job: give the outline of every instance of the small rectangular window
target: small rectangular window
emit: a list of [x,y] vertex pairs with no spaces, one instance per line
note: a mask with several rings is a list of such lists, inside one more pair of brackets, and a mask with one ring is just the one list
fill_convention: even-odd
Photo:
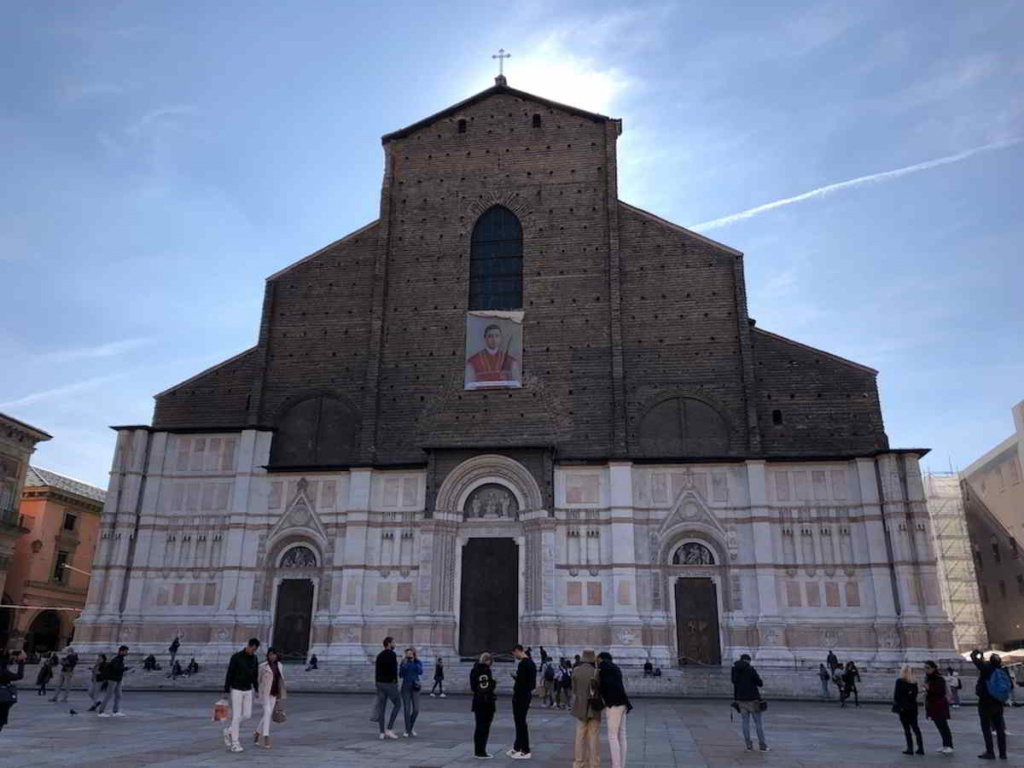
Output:
[[1011,558],[1014,559],[1019,559],[1019,553],[1018,544],[1015,537],[1011,536],[1009,540],[1010,544]]
[[781,410],[776,409],[772,411],[772,420],[774,425],[779,425],[783,424],[783,416]]
[[58,551],[57,557],[54,566],[53,577],[53,581],[62,585],[65,582],[66,576],[65,566],[69,557],[69,553],[65,551]]
[[1001,563],[1001,555],[999,546],[998,542],[992,542],[992,548],[994,561],[997,563]]
[[541,115],[538,113],[534,113],[532,119],[532,124],[535,129],[541,127]]
[[74,531],[76,522],[76,515],[69,513],[65,513],[63,525],[63,529],[67,531]]
[[1024,596],[1024,574],[1017,574],[1016,578],[1017,584],[1018,594]]
[[459,119],[457,123],[457,129],[458,133],[466,133],[467,129],[467,121],[464,119]]

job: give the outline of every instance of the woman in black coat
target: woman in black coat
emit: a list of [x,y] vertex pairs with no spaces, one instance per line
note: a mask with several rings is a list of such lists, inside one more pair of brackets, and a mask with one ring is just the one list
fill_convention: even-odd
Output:
[[918,701],[918,689],[913,668],[908,665],[903,665],[899,678],[895,683],[894,694],[893,712],[898,714],[905,735],[907,747],[903,754],[910,755],[915,754],[912,732],[916,740],[917,747],[916,754],[924,755],[922,735],[918,723],[919,706]]
[[485,758],[491,757],[486,750],[490,730],[496,709],[496,700],[495,681],[491,669],[492,659],[491,654],[484,652],[470,673],[470,684],[473,696],[472,704],[476,725],[474,733],[474,757]]
[[[9,712],[14,703],[13,697],[17,697],[12,682],[23,679],[26,658],[23,652],[11,655],[4,650],[0,650],[0,730],[7,725]],[[9,668],[9,663],[17,663],[17,672]]]

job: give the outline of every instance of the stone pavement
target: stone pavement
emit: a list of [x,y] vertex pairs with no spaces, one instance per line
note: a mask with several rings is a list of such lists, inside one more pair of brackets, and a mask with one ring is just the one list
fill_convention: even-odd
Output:
[[[254,720],[243,728],[245,754],[225,752],[217,725],[209,721],[215,696],[208,693],[126,692],[124,703],[127,717],[102,719],[84,712],[89,703],[81,692],[73,693],[71,704],[80,714],[70,717],[69,705],[52,703],[25,690],[20,703],[12,709],[10,723],[0,734],[0,766],[77,766],[91,768],[226,766],[352,767],[357,768],[426,768],[483,764],[471,759],[469,746],[473,725],[468,696],[422,700],[417,739],[380,742],[370,717],[371,696],[336,694],[295,694],[289,698],[289,722],[274,726],[274,749],[268,752],[248,745]],[[765,718],[772,753],[747,753],[738,734],[739,720],[730,721],[728,703],[721,700],[677,699],[640,699],[628,722],[630,768],[725,768],[733,766],[829,767],[930,765],[977,766],[982,743],[974,708],[956,710],[952,724],[957,752],[952,758],[933,753],[941,744],[931,723],[921,719],[927,753],[924,758],[902,756],[903,736],[896,717],[885,704],[839,710],[837,705],[812,702],[772,702]],[[533,707],[530,719],[535,766],[571,766],[574,719],[566,712]],[[501,700],[489,748],[499,756],[491,765],[511,765],[503,753],[512,744],[513,728],[509,700]],[[994,765],[1024,765],[1024,709],[1007,710],[1011,759]],[[603,766],[610,766],[605,742]]]

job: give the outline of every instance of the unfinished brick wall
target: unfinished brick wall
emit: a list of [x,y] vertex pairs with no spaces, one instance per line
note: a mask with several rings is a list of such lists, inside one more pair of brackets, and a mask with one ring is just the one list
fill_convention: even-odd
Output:
[[[556,459],[642,458],[635,430],[649,406],[671,394],[694,396],[714,406],[729,423],[729,456],[847,455],[886,447],[874,371],[748,327],[741,254],[618,201],[615,181],[618,122],[545,103],[504,87],[496,87],[431,120],[385,137],[386,167],[379,220],[268,279],[259,345],[245,356],[159,396],[153,425],[164,428],[274,423],[288,406],[313,392],[341,398],[360,414],[361,435],[350,461],[384,465],[427,462],[427,450],[552,449]],[[515,390],[463,390],[470,241],[475,220],[494,203],[515,211],[523,227],[523,389]],[[543,489],[551,478],[537,475]]]

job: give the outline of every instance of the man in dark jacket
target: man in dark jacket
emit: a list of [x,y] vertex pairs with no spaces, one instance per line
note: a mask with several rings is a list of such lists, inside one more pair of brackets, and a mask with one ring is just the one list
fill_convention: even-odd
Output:
[[529,734],[527,722],[527,715],[534,689],[537,685],[537,672],[535,662],[526,654],[522,644],[516,644],[513,649],[513,655],[519,661],[514,677],[512,704],[515,727],[515,741],[512,749],[508,750],[506,754],[513,759],[528,759],[532,757],[529,740]]
[[979,717],[986,751],[978,757],[982,759],[996,759],[993,747],[992,730],[995,730],[1000,759],[1007,759],[1007,752],[1004,713],[1004,703],[993,697],[988,688],[989,680],[994,673],[1007,674],[1002,668],[1001,656],[992,653],[986,663],[980,650],[974,649],[969,656],[979,672],[976,688]]
[[260,646],[260,641],[256,638],[250,638],[246,646],[231,656],[224,684],[224,692],[230,695],[232,717],[230,726],[222,730],[225,746],[233,752],[243,752],[240,742],[240,729],[242,721],[251,718],[253,698],[258,688],[258,661],[255,653]]
[[627,748],[626,730],[626,715],[633,708],[624,688],[621,670],[613,661],[612,655],[605,651],[598,654],[599,663],[597,668],[598,688],[602,700],[605,705],[606,724],[612,767],[617,768],[625,764]]
[[108,704],[113,699],[112,715],[119,717],[125,715],[120,710],[121,695],[123,676],[126,671],[125,660],[129,650],[128,646],[121,645],[116,656],[108,663],[104,671],[104,678],[107,683],[107,690],[103,700],[97,711],[98,717],[110,717],[111,713],[105,711]]
[[474,713],[476,725],[474,733],[474,757],[481,759],[488,759],[492,757],[487,751],[487,743],[491,726],[496,710],[496,682],[491,671],[492,657],[490,653],[484,652],[470,672],[470,685],[473,697],[471,708]]
[[731,677],[734,688],[734,706],[741,714],[743,735],[747,750],[753,749],[750,733],[750,717],[754,718],[759,744],[760,751],[770,751],[765,738],[762,720],[762,704],[760,690],[764,683],[751,663],[751,657],[747,654],[743,654],[733,667]]
[[[397,656],[394,651],[395,644],[393,638],[389,636],[383,640],[383,649],[376,657],[375,666],[376,701],[373,720],[379,722],[379,737],[382,741],[386,738],[395,739],[399,738],[393,729],[401,705],[401,701],[398,687],[398,663]],[[392,711],[386,727],[385,722],[388,700],[392,705]]]
[[79,657],[71,647],[68,647],[61,663],[61,672],[57,688],[51,701],[56,703],[63,689],[63,701],[67,702]]

